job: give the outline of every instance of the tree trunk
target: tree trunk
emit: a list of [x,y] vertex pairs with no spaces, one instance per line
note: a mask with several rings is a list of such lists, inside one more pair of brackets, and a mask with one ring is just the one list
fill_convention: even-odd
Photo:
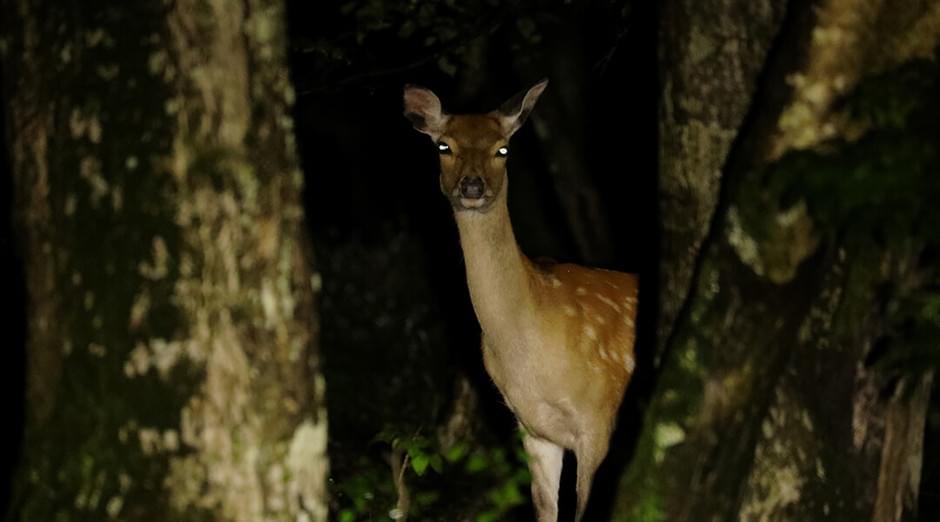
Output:
[[782,22],[787,0],[671,0],[663,4],[659,42],[662,85],[660,112],[660,209],[662,221],[660,296],[657,360],[672,331],[673,325],[689,293],[696,262],[717,205],[723,170],[730,151],[751,105],[759,75]]
[[[613,520],[857,520],[896,521],[912,517],[916,508],[925,415],[933,373],[891,373],[875,362],[891,351],[905,350],[891,339],[894,318],[891,305],[923,289],[929,280],[921,257],[925,241],[916,236],[883,238],[857,217],[873,213],[869,207],[841,215],[830,209],[851,205],[849,193],[851,175],[883,168],[884,151],[877,148],[883,136],[874,118],[860,121],[835,101],[859,94],[873,75],[934,52],[940,37],[940,8],[920,1],[825,0],[791,2],[772,50],[740,55],[744,70],[764,73],[757,90],[719,75],[715,89],[698,88],[678,99],[668,77],[682,77],[685,59],[667,60],[666,88],[663,105],[663,203],[666,240],[661,318],[662,370],[645,417],[636,453],[622,480]],[[725,108],[742,100],[750,107],[747,117],[723,122],[738,136],[729,156],[725,138],[706,139],[708,127],[673,125],[679,103]],[[715,208],[714,224],[702,227],[701,212],[677,215],[670,187],[688,186],[689,198]],[[696,11],[678,0],[667,9],[690,13],[692,29],[663,33],[664,48],[697,54],[697,46],[680,43],[696,32]],[[733,2],[709,2],[711,18],[735,20],[744,9]],[[902,143],[913,143],[919,154],[934,155],[919,134],[902,135]],[[888,163],[881,176],[905,179],[907,165]],[[683,179],[720,180],[720,191],[711,183],[686,183]],[[698,147],[681,146],[693,133]],[[743,16],[722,34],[750,21]],[[840,189],[820,195],[812,186]],[[873,100],[893,110],[890,99]]]
[[8,0],[4,2],[4,95],[16,193],[15,211],[29,299],[26,444],[15,484],[11,520],[109,519],[132,520],[325,520],[327,459],[324,384],[318,368],[314,298],[319,276],[311,272],[300,201],[302,181],[294,148],[290,111],[293,93],[286,69],[283,6],[277,0],[96,2]]

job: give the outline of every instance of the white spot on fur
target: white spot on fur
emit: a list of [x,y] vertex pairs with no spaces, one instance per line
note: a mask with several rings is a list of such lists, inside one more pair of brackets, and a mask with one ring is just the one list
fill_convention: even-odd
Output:
[[569,316],[574,317],[577,313],[577,311],[575,307],[571,305],[564,305],[563,310],[564,308],[564,313]]
[[629,373],[633,373],[635,366],[635,361],[633,357],[630,353],[625,352],[623,355],[623,359],[624,365],[626,369]]
[[589,325],[585,325],[584,328],[584,333],[588,338],[592,340],[596,340],[598,338],[598,334],[596,330],[593,326]]
[[582,295],[582,296],[587,294],[587,290],[583,287],[582,286],[578,286],[575,291],[576,294],[578,295]]
[[562,282],[556,277],[552,276],[550,279],[551,285],[555,288],[559,288],[562,284]]
[[600,355],[602,359],[606,361],[609,360],[610,355],[609,354],[609,353],[605,348],[601,347],[600,350]]
[[606,319],[601,315],[598,314],[593,316],[593,318],[597,323],[602,324],[600,325],[606,324]]
[[602,294],[597,293],[596,296],[600,301],[609,306],[616,311],[620,313],[621,309],[620,306],[615,302]]

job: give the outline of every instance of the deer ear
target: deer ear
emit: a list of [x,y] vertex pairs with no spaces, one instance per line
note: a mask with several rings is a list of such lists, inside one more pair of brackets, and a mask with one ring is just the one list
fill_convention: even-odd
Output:
[[404,91],[404,116],[411,121],[416,130],[429,135],[436,141],[443,132],[448,116],[442,112],[442,107],[439,99],[432,91],[418,86],[406,85]]
[[536,102],[548,84],[548,79],[544,79],[527,90],[518,93],[502,105],[498,111],[503,128],[507,136],[511,136],[514,133],[521,127],[532,110]]

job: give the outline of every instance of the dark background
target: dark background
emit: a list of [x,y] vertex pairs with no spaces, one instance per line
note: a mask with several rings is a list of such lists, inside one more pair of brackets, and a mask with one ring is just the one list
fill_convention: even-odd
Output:
[[[6,513],[11,491],[12,478],[22,442],[25,407],[25,355],[26,301],[22,262],[17,253],[14,240],[12,207],[13,201],[12,178],[9,174],[9,143],[4,139],[0,147],[0,275],[0,311],[0,331],[3,337],[0,364],[0,391],[3,397],[6,441],[0,460],[2,468],[2,478],[0,484],[0,511]],[[6,114],[5,104],[0,104],[0,119],[5,120]],[[0,83],[3,79],[4,69],[0,66]]]

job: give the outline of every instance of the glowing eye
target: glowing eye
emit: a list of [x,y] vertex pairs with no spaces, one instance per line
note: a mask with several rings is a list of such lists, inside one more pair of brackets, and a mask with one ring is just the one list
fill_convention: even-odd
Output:
[[442,142],[438,142],[437,145],[440,154],[449,154],[451,153],[451,149],[446,143]]
[[498,149],[496,153],[497,157],[505,157],[507,156],[509,151],[508,147],[503,146]]

